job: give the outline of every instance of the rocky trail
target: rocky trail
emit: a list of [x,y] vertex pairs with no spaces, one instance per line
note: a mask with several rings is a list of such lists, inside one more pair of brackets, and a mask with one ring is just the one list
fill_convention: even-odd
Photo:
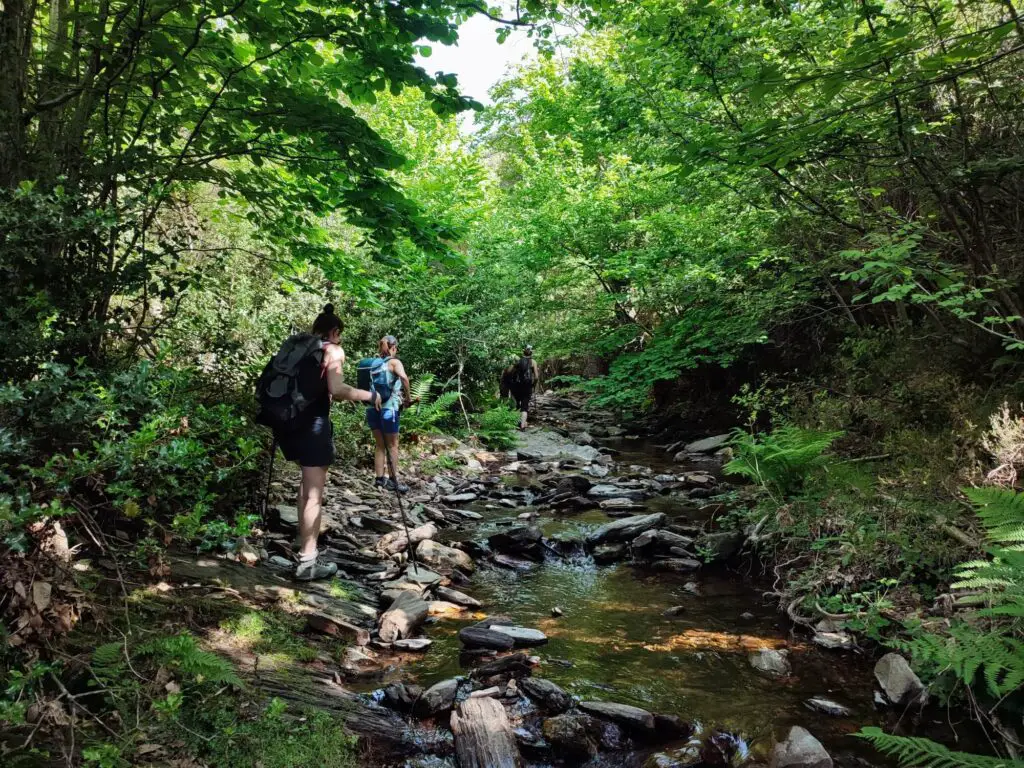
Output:
[[[191,588],[228,591],[264,605],[284,605],[305,617],[307,631],[344,639],[344,651],[281,668],[239,648],[225,647],[260,690],[287,700],[337,711],[368,746],[368,765],[420,768],[569,765],[663,767],[769,762],[774,768],[811,768],[879,762],[851,733],[865,725],[890,723],[925,694],[903,659],[891,653],[874,666],[853,637],[827,619],[812,628],[796,626],[743,575],[745,534],[718,524],[728,511],[716,498],[725,489],[720,474],[723,435],[655,447],[617,425],[613,414],[587,410],[575,400],[549,395],[539,398],[540,427],[531,427],[511,453],[478,451],[447,438],[432,439],[408,476],[412,488],[405,500],[410,528],[407,538],[394,496],[374,489],[365,478],[332,473],[321,543],[325,556],[338,564],[341,577],[328,584],[298,584],[289,578],[296,514],[292,501],[275,505],[262,547],[240,546],[232,559],[176,557],[170,580]],[[290,499],[298,482],[288,469],[271,486],[278,499]]]

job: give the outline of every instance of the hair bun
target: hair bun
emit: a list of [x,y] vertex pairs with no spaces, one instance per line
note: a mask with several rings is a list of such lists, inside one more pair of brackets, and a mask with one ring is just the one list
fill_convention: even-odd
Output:
[[334,305],[328,302],[323,309],[323,313],[329,315],[334,315]]

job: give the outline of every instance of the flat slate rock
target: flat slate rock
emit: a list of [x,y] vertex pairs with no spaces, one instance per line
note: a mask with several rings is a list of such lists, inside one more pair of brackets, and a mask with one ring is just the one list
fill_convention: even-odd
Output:
[[432,640],[425,638],[410,638],[406,639],[400,639],[393,642],[393,647],[399,650],[408,651],[413,651],[417,652],[426,650],[433,644]]
[[587,540],[591,545],[619,541],[630,541],[645,531],[662,526],[666,523],[666,517],[664,513],[656,513],[648,515],[633,516],[613,521],[602,526],[588,535]]
[[685,445],[685,450],[692,453],[705,453],[713,451],[724,446],[731,438],[732,434],[719,434],[721,435],[712,436],[695,441]]
[[470,626],[460,630],[458,634],[460,642],[468,648],[473,649],[480,648],[499,651],[510,650],[515,646],[515,639],[512,635],[500,632],[493,628],[486,628],[478,626]]
[[527,432],[520,436],[520,446],[517,451],[517,458],[521,460],[534,461],[549,461],[566,458],[579,460],[588,463],[598,460],[601,455],[600,451],[592,446],[577,445],[566,438],[547,430]]
[[449,494],[441,498],[443,502],[449,504],[469,503],[476,500],[480,497],[475,493],[468,492],[462,493]]
[[473,608],[482,607],[483,604],[478,600],[460,591],[448,587],[439,586],[434,589],[435,595],[442,600],[466,607]]
[[623,727],[634,732],[647,733],[653,733],[655,728],[655,720],[653,714],[637,707],[615,703],[591,701],[587,702],[580,702],[579,708],[587,713],[610,720]]
[[497,554],[493,556],[493,561],[497,564],[510,569],[523,571],[533,569],[537,565],[533,561],[511,555],[501,554]]
[[600,484],[592,486],[586,494],[592,498],[603,499],[608,499],[623,498],[635,500],[643,498],[644,493],[641,489],[625,488],[620,486],[608,484]]
[[531,647],[546,644],[548,640],[547,636],[542,632],[535,629],[517,626],[497,625],[492,625],[489,629],[513,637],[514,647]]
[[573,705],[572,697],[556,684],[546,679],[533,677],[525,677],[518,682],[519,686],[529,698],[546,710],[554,714],[560,714],[570,709]]
[[853,715],[852,710],[844,705],[822,696],[814,696],[804,702],[805,706],[814,711],[820,712],[824,714],[836,717],[848,717]]

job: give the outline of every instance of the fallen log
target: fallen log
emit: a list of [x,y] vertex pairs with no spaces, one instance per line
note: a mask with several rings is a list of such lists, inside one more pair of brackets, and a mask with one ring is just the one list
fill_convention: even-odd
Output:
[[394,601],[389,609],[381,615],[378,631],[381,640],[390,643],[396,640],[409,637],[425,620],[429,611],[428,603],[411,592],[403,591]]
[[519,752],[504,707],[493,698],[485,697],[467,698],[452,715],[450,722],[455,741],[456,754],[460,768],[517,768],[521,765]]

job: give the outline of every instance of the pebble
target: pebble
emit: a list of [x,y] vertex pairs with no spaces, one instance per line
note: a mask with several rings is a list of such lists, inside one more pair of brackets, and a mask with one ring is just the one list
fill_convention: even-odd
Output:
[[565,613],[563,611],[560,607],[556,606],[551,609],[551,615],[556,618],[561,616]]

